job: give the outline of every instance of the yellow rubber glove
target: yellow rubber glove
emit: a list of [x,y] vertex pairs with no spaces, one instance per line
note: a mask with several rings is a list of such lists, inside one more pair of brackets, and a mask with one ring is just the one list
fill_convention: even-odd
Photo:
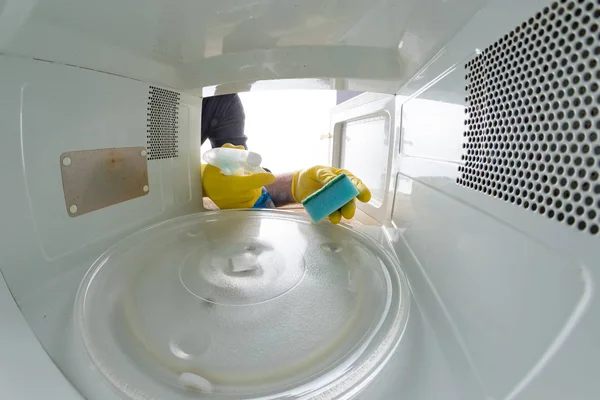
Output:
[[[209,164],[201,164],[201,170],[203,195],[208,197],[221,209],[252,208],[262,193],[262,187],[273,183],[275,179],[274,175],[266,172],[244,176],[230,176],[222,174],[220,169]],[[230,144],[226,144],[221,147],[234,148],[244,150],[244,146],[234,146]]]
[[[347,170],[323,166],[315,166],[295,173],[292,182],[292,195],[295,201],[300,203],[309,196],[321,188],[337,176],[341,174],[346,174],[353,183],[359,192],[356,198],[362,202],[368,202],[371,198],[371,192],[362,182]],[[340,222],[342,216],[348,220],[354,217],[356,209],[355,198],[347,203],[338,210],[329,215],[329,219],[332,223],[336,224]]]

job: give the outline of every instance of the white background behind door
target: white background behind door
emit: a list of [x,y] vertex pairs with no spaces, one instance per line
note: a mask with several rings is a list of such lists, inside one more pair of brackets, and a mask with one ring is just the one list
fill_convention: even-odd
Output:
[[[306,90],[279,90],[269,91],[240,93],[240,97],[244,106],[246,116],[245,133],[248,138],[248,149],[257,152],[263,157],[263,165],[274,173],[280,173],[293,171],[320,164],[328,164],[329,156],[329,139],[321,139],[321,136],[328,136],[330,128],[330,113],[336,102],[336,91]],[[202,152],[210,149],[210,144],[207,140],[202,147]]]

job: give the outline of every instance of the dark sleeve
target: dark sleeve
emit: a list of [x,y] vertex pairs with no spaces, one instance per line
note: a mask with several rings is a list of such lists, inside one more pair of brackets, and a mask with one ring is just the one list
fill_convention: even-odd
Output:
[[223,144],[230,143],[234,145],[241,145],[247,148],[246,144],[247,138],[244,134],[245,116],[243,106],[239,97],[237,94],[233,94],[204,98],[202,108],[202,128],[201,137],[203,143],[207,139],[209,139],[213,148],[222,146]]

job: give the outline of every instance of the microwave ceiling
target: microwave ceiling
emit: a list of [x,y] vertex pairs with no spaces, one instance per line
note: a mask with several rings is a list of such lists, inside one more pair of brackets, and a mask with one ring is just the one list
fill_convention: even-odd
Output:
[[32,58],[111,73],[191,92],[212,85],[273,79],[308,78],[339,78],[351,80],[393,82],[386,91],[395,91],[434,56],[488,0],[227,0],[215,1],[193,0],[43,0],[0,0],[0,53]]

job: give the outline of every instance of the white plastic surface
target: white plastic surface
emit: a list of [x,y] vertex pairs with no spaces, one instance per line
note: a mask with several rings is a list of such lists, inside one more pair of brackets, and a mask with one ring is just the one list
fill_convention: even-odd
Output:
[[[62,371],[76,381],[77,388],[90,380],[76,378],[89,370],[89,364],[76,357],[70,359],[69,350],[77,345],[69,330],[75,291],[86,269],[115,240],[154,221],[201,210],[200,173],[199,135],[190,134],[199,130],[201,99],[183,94],[180,110],[179,159],[149,161],[149,181],[154,189],[144,198],[126,202],[79,217],[79,221],[71,221],[65,209],[60,172],[60,156],[64,151],[129,146],[147,146],[146,113],[149,85],[128,79],[73,67],[0,55],[0,85],[4,88],[0,97],[0,118],[3,132],[0,150],[0,182],[4,188],[0,218],[3,222],[0,232],[0,268],[10,290],[27,321],[42,344],[30,343],[27,334],[22,332],[10,339],[0,341],[0,352],[8,356],[0,358],[0,368],[9,370],[11,382],[6,384],[6,390],[14,390],[12,383],[19,382],[23,390],[22,397],[5,394],[0,386],[0,398],[36,398],[45,396],[27,396],[36,389],[49,388],[45,380],[54,377],[59,389],[62,377],[58,369],[45,373],[41,370],[47,363],[36,358],[34,349],[46,350]],[[0,314],[1,320],[9,324],[2,330],[8,334],[19,332],[19,320],[9,323],[19,310],[15,307]],[[13,351],[30,347],[33,353],[29,361],[27,351],[22,351],[30,372],[8,357]],[[94,377],[91,384],[102,399],[107,398],[105,382]],[[23,373],[18,379],[12,374]]]
[[[61,259],[82,254],[100,239],[119,234],[129,226],[139,226],[176,209],[199,210],[200,204],[191,200],[200,197],[199,161],[199,151],[192,148],[199,145],[199,137],[193,133],[199,128],[200,99],[190,96],[183,96],[180,109],[179,128],[179,158],[148,161],[149,186],[153,188],[151,195],[145,196],[94,212],[79,218],[70,218],[65,210],[60,169],[60,154],[66,151],[147,145],[147,107],[149,86],[140,82],[72,67],[0,56],[0,82],[3,88],[0,113],[4,131],[2,146],[3,182],[14,187],[3,199],[2,214],[6,213],[6,221],[13,221],[11,234],[2,242],[8,256],[2,270],[17,300],[69,267]],[[41,267],[53,263],[54,267]]]
[[488,0],[464,0],[460,2],[436,0],[400,0],[368,2],[361,0],[327,3],[320,1],[267,0],[258,2],[239,0],[220,2],[154,0],[132,0],[125,4],[118,0],[72,2],[68,0],[54,0],[38,2],[31,0],[3,0],[0,4],[0,52],[88,68],[188,91],[195,90],[200,94],[204,86],[273,79],[329,77],[336,78],[335,88],[364,90],[370,85],[361,81],[376,81],[389,83],[379,86],[393,93],[432,57],[461,26],[485,4]]
[[444,349],[459,349],[454,356],[455,361],[463,360],[463,370],[472,381],[470,386],[479,388],[475,398],[534,399],[595,398],[600,392],[600,385],[594,375],[600,361],[594,337],[598,337],[600,321],[597,317],[600,305],[596,293],[600,254],[598,238],[508,202],[455,185],[463,151],[465,80],[464,62],[475,54],[475,49],[485,47],[544,7],[545,1],[523,2],[495,2],[481,12],[447,45],[447,49],[399,93],[396,104],[403,135],[393,214],[392,238],[411,282],[416,299],[438,333]]
[[0,273],[0,314],[2,321],[2,328],[0,332],[0,396],[4,399],[32,399],[45,398],[50,393],[57,398],[68,400],[76,400],[83,399],[76,389],[69,383],[50,359],[27,324],[11,295]]

